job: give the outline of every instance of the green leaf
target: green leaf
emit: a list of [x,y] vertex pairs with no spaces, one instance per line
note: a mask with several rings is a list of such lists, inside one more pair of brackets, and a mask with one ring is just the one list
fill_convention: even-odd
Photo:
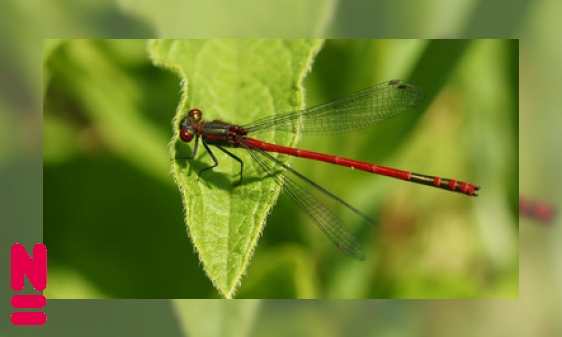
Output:
[[[154,62],[177,71],[183,79],[183,98],[173,123],[175,133],[171,143],[171,158],[184,157],[192,155],[194,142],[187,144],[181,141],[178,136],[179,124],[191,108],[201,108],[205,120],[221,120],[237,124],[243,124],[274,113],[298,109],[303,107],[303,94],[302,81],[321,45],[320,40],[158,40],[151,42],[149,48]],[[198,181],[198,172],[214,163],[201,143],[197,154],[193,160],[178,159],[173,162],[173,172],[184,201],[188,231],[208,276],[224,297],[231,298],[247,267],[268,214],[276,201],[281,188],[271,179],[264,179],[261,170],[254,167],[250,156],[241,149],[231,149],[244,163],[244,178],[241,185],[236,185],[240,177],[240,167],[239,163],[215,148],[214,152],[220,166],[205,172]],[[296,137],[286,133],[269,133],[259,137],[265,141],[291,145],[295,145]]]
[[250,335],[251,329],[261,300],[228,301],[220,300],[174,300],[173,302],[181,325],[187,336],[194,337],[244,337]]

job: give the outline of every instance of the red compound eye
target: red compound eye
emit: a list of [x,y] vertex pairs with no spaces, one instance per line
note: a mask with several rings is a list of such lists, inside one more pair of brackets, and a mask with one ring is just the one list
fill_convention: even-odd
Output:
[[202,114],[201,110],[197,109],[191,109],[190,111],[189,109],[188,115],[190,118],[191,116],[194,122],[201,120],[202,116]]
[[193,131],[191,130],[187,130],[184,129],[180,130],[180,138],[185,142],[189,142],[193,139],[194,135]]

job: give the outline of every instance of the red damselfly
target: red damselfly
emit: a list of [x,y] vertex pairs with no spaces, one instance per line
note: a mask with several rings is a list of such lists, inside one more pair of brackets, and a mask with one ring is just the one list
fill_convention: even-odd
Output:
[[196,155],[200,139],[212,159],[214,164],[199,171],[198,176],[218,165],[218,161],[208,145],[213,145],[240,164],[240,184],[242,180],[244,163],[241,159],[224,148],[245,148],[265,173],[282,186],[284,191],[310,216],[319,227],[338,248],[359,260],[365,260],[365,253],[356,239],[343,223],[330,209],[303,186],[308,186],[337,201],[353,212],[374,224],[372,219],[325,189],[288,166],[274,156],[270,152],[322,161],[351,168],[465,194],[476,197],[479,186],[461,181],[425,175],[335,156],[272,144],[248,137],[249,134],[256,134],[274,130],[306,134],[330,134],[346,132],[369,127],[416,107],[424,98],[423,92],[418,87],[401,80],[393,80],[376,85],[327,103],[318,105],[307,109],[266,117],[243,126],[216,120],[207,122],[202,119],[202,110],[192,108],[179,124],[179,136],[185,142],[190,142],[195,138],[194,150],[190,156],[176,157],[176,159],[193,159]]

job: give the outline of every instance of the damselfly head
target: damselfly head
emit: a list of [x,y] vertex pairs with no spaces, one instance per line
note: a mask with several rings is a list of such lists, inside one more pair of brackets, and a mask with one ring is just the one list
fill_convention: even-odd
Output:
[[185,142],[190,142],[193,138],[195,134],[194,128],[195,128],[197,123],[201,120],[202,112],[198,109],[191,109],[188,113],[187,117],[182,120],[180,124],[180,138]]

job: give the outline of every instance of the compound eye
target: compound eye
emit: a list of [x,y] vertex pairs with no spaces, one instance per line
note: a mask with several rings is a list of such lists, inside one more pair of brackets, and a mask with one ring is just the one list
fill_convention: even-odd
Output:
[[188,111],[188,116],[191,117],[193,122],[197,122],[197,121],[201,120],[202,116],[202,114],[201,110],[197,109],[192,109]]
[[183,141],[187,143],[191,141],[193,139],[194,135],[194,134],[193,130],[189,129],[181,129],[180,132],[180,137]]

